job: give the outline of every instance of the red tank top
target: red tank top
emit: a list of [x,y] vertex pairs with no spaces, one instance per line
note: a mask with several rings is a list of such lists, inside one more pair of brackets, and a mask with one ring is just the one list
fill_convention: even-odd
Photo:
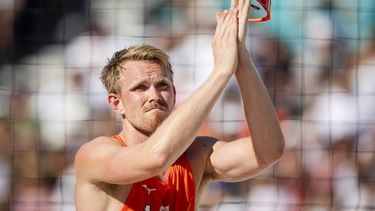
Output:
[[[132,187],[121,211],[166,211],[179,210],[194,211],[195,207],[195,193],[194,180],[188,159],[183,154],[168,170],[168,181],[165,183],[160,180],[156,177],[154,177],[135,183]],[[114,136],[114,139],[124,146],[128,146],[119,136]]]

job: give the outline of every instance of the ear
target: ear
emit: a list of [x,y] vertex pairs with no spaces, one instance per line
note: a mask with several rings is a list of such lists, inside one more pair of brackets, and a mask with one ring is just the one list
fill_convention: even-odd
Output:
[[117,94],[111,93],[108,96],[108,101],[113,110],[118,114],[120,114],[124,119],[125,117],[125,111],[123,105],[123,104],[120,99],[120,98]]
[[173,84],[173,88],[174,100],[173,104],[175,107],[176,101],[176,89],[174,85]]

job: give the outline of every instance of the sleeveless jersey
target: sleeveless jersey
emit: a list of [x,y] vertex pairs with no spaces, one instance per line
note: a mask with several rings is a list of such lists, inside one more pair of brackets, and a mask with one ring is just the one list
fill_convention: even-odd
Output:
[[[166,183],[163,182],[156,177],[150,178],[133,184],[128,196],[121,211],[172,211],[179,210],[194,211],[195,207],[195,194],[194,179],[192,173],[191,167],[187,158],[183,154],[168,170],[168,179]],[[114,139],[122,145],[126,147],[128,145],[118,136],[113,136]]]

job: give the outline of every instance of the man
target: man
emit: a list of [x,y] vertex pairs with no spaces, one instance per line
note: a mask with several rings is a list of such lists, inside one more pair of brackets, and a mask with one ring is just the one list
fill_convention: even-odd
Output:
[[[246,0],[232,1],[232,8],[217,15],[217,26],[212,44],[214,56],[214,70],[205,82],[190,97],[174,110],[175,92],[173,84],[171,67],[167,55],[158,49],[146,45],[136,46],[117,52],[103,70],[102,79],[109,93],[108,98],[110,105],[116,113],[122,116],[123,127],[121,132],[113,137],[99,137],[82,146],[76,156],[75,164],[76,172],[76,191],[75,196],[77,210],[195,210],[199,203],[199,197],[209,181],[237,182],[248,179],[275,163],[282,156],[284,149],[284,139],[275,112],[267,92],[257,74],[245,45],[247,18],[250,2]],[[196,137],[200,127],[234,73],[239,84],[246,117],[251,137],[235,140],[222,141],[211,137]]]

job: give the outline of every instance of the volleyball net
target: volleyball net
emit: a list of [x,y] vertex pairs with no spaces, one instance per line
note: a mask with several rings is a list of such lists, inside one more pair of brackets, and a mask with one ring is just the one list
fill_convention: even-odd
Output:
[[[216,25],[216,13],[230,6],[229,0],[135,0],[59,0],[55,1],[25,0],[7,0],[0,2],[0,210],[75,210],[73,201],[74,183],[73,159],[76,151],[82,144],[98,136],[116,134],[121,124],[107,105],[106,93],[99,79],[99,74],[106,61],[114,52],[127,46],[144,43],[155,45],[164,50],[170,55],[173,66],[178,105],[184,100],[206,79],[213,68],[211,41]],[[284,134],[287,146],[285,154],[278,164],[250,180],[239,183],[213,183],[207,187],[200,202],[200,210],[375,210],[375,87],[375,1],[324,0],[318,1],[296,0],[272,0],[271,21],[259,23],[249,23],[247,44],[259,72],[268,90],[277,111]],[[199,133],[229,140],[248,135],[242,110],[239,92],[235,81],[231,81]]]

